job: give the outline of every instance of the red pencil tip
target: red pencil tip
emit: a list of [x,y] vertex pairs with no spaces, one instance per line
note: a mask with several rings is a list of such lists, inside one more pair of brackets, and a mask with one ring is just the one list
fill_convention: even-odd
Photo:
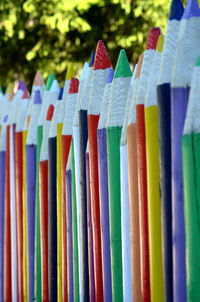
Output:
[[46,119],[46,120],[51,121],[53,117],[54,111],[54,107],[51,103],[51,106],[50,104],[47,112]]
[[156,28],[150,28],[149,33],[148,39],[147,41],[146,50],[150,49],[155,50],[157,45],[158,39],[159,37],[162,33],[161,29],[158,27],[154,27]]
[[75,78],[71,78],[70,81],[69,93],[68,91],[69,94],[77,93],[78,92],[79,84],[79,80]]
[[98,69],[102,69],[111,68],[112,66],[112,64],[109,55],[105,46],[102,40],[100,40],[97,45],[95,58],[94,63],[94,67],[93,65],[94,70]]
[[30,96],[28,90],[25,90],[22,96],[22,99],[29,99]]

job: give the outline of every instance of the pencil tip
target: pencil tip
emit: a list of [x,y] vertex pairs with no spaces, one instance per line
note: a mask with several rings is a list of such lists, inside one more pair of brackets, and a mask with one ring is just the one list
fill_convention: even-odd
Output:
[[49,91],[50,90],[54,80],[55,80],[55,78],[53,74],[51,73],[50,73],[48,78],[46,84],[45,90]]
[[66,75],[66,80],[69,80],[76,75],[76,64],[72,62],[70,62],[68,66],[67,72]]
[[51,103],[51,105],[49,105],[46,117],[46,120],[51,121],[53,117],[54,111],[54,107]]
[[150,28],[149,33],[148,39],[147,41],[146,50],[152,49],[153,50],[157,49],[156,48],[159,36],[162,34],[161,29],[158,27],[153,27],[155,28]]
[[184,10],[184,6],[183,5],[182,0],[172,0],[171,5],[170,11],[169,20],[179,20],[177,21],[181,20]]
[[132,74],[129,63],[126,53],[126,52],[123,48],[120,52],[117,63],[116,68],[114,74],[114,78],[125,77],[131,77]]
[[36,90],[34,96],[34,104],[41,104],[42,102],[41,95],[39,90]]
[[37,71],[34,79],[33,84],[35,86],[43,86],[44,85],[44,81],[42,75],[40,71]]
[[99,40],[97,45],[95,58],[94,61],[94,67],[93,65],[94,70],[101,69],[111,68],[112,66],[111,61],[106,48],[102,40]]

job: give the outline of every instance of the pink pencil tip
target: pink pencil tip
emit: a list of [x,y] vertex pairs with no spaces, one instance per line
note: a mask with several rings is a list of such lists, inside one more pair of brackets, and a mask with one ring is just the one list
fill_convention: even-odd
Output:
[[94,63],[93,69],[95,70],[98,69],[102,69],[111,68],[112,66],[112,64],[109,55],[105,46],[102,40],[99,40],[97,45],[95,58]]
[[25,90],[22,96],[22,99],[29,99],[30,96],[28,90]]
[[77,93],[78,92],[79,84],[79,80],[75,78],[71,78],[70,81],[69,93],[68,91],[69,94]]
[[146,50],[150,49],[155,50],[156,48],[159,37],[162,33],[161,29],[158,27],[153,27],[155,28],[150,28],[149,33],[148,39],[147,41]]
[[43,86],[44,85],[44,81],[42,75],[40,71],[37,71],[34,79],[33,85],[36,86]]
[[47,112],[46,119],[46,120],[51,121],[53,117],[54,111],[54,107],[51,103],[51,106],[50,104]]

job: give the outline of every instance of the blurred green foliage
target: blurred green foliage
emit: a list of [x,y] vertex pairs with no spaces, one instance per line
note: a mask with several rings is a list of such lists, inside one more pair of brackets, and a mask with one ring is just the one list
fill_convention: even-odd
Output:
[[41,70],[45,78],[51,70],[60,81],[64,81],[67,66],[70,61],[78,62],[80,68],[84,62],[89,59],[91,51],[95,50],[96,44],[99,39],[103,39],[109,51],[114,67],[121,48],[125,48],[129,57],[130,63],[135,64],[138,57],[143,51],[149,28],[153,26],[160,26],[164,33],[166,29],[170,3],[172,1],[166,0],[0,0],[0,83],[4,86],[14,79],[24,78],[29,85],[32,81],[36,70]]

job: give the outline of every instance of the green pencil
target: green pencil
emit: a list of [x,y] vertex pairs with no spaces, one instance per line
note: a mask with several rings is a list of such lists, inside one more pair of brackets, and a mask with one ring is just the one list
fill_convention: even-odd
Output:
[[183,169],[184,191],[184,207],[185,221],[186,243],[186,256],[187,278],[187,301],[200,301],[200,289],[199,285],[200,273],[200,221],[200,126],[199,111],[200,107],[199,103],[200,87],[200,57],[199,57],[194,68],[189,99],[187,112],[182,140],[182,153]]
[[109,110],[106,133],[107,137],[108,174],[109,194],[110,231],[111,251],[111,262],[112,284],[112,302],[123,301],[123,289],[122,266],[122,254],[121,231],[121,214],[120,181],[120,141],[126,105],[127,95],[132,73],[131,72],[125,50],[121,50],[114,75],[111,91],[111,101],[109,106]]

